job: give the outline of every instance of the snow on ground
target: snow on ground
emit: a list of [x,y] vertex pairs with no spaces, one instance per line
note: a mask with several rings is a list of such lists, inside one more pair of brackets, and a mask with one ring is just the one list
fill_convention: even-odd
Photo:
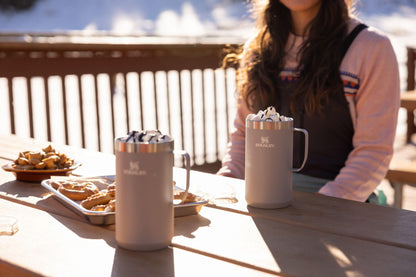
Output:
[[245,33],[246,29],[251,27],[251,22],[247,13],[248,7],[243,1],[221,0],[122,0],[113,1],[109,0],[37,0],[36,4],[30,11],[18,12],[9,11],[5,13],[0,13],[0,31],[9,32],[55,32],[73,30],[88,32],[97,31],[103,31],[121,34],[154,35],[178,35],[199,36],[229,34],[241,35]]

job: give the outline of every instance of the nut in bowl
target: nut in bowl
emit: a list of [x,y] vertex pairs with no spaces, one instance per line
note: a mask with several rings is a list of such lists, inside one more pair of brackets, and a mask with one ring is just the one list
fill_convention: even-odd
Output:
[[28,151],[20,152],[16,160],[15,161],[5,165],[2,168],[7,171],[13,172],[18,180],[34,182],[39,182],[43,180],[48,179],[52,176],[63,176],[67,175],[72,171],[79,167],[81,164],[68,157],[66,154],[57,152],[51,145],[49,145],[40,151]]

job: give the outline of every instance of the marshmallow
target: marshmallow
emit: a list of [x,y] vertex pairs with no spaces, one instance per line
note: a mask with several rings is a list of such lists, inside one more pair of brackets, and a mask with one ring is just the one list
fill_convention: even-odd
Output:
[[127,142],[131,141],[134,142],[157,143],[161,143],[171,141],[171,138],[167,135],[162,134],[159,130],[155,130],[137,131],[133,131],[129,132],[127,137],[123,138],[124,141]]
[[288,121],[291,119],[290,118],[279,114],[273,106],[271,106],[267,108],[268,109],[258,111],[258,113],[256,114],[250,114],[247,116],[247,120],[256,121],[266,121],[271,122]]

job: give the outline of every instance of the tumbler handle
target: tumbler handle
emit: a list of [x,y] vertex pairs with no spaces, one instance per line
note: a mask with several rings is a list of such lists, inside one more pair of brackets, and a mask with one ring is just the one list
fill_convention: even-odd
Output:
[[309,140],[308,133],[305,129],[295,128],[294,127],[294,131],[302,132],[304,134],[305,138],[305,144],[304,157],[303,162],[300,168],[292,168],[293,173],[294,172],[298,172],[303,169],[304,166],[306,162],[308,155],[308,148]]
[[188,153],[184,150],[173,150],[173,153],[177,155],[182,155],[185,160],[186,178],[186,188],[181,201],[179,204],[182,204],[185,200],[188,194],[189,189],[190,185],[190,157]]

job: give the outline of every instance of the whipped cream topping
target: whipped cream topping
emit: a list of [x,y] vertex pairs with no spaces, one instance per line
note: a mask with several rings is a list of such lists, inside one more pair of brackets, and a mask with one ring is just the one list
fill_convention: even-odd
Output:
[[133,142],[138,143],[136,142],[147,143],[158,143],[169,142],[173,140],[168,135],[164,134],[163,134],[158,130],[142,130],[138,131],[136,130],[132,130],[134,131],[130,131],[126,137],[121,138],[121,141],[128,142]]
[[288,121],[291,119],[290,118],[283,115],[280,115],[273,106],[269,106],[267,109],[258,111],[258,113],[256,114],[250,114],[247,116],[247,120],[258,121],[266,121],[275,122],[284,121]]

